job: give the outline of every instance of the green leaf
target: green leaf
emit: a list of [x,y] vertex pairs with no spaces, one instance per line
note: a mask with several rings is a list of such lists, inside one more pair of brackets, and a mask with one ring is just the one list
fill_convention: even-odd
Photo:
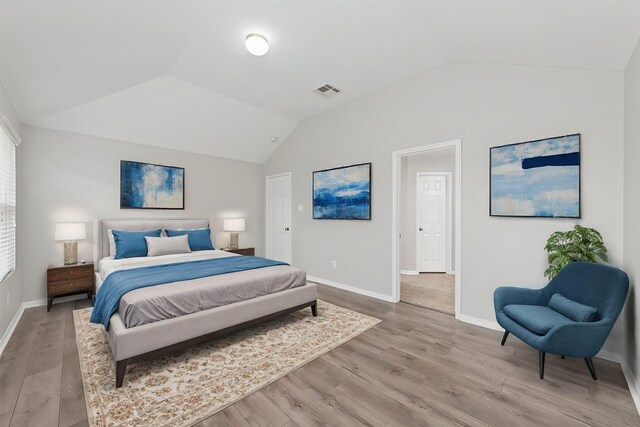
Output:
[[551,234],[548,239],[545,248],[548,254],[548,267],[544,274],[551,279],[557,275],[563,267],[574,261],[593,262],[600,260],[606,262],[608,261],[607,249],[600,233],[594,229],[575,225],[574,230],[562,231],[557,231]]

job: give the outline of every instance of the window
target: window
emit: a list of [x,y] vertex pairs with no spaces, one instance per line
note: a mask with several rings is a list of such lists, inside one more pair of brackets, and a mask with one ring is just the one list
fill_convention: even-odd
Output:
[[2,118],[0,121],[0,283],[14,271],[16,266],[16,145],[18,141],[9,124]]

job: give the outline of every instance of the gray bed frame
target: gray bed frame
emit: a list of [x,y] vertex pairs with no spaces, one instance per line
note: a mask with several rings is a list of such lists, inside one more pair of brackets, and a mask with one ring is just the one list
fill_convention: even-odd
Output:
[[[178,317],[159,321],[130,328],[126,328],[118,312],[112,315],[108,334],[109,342],[116,365],[116,388],[122,387],[127,365],[145,360],[185,348],[204,341],[310,306],[313,316],[317,316],[317,288],[315,284],[309,283],[302,286],[255,298]],[[109,255],[109,243],[107,233],[109,229],[126,230],[150,230],[160,228],[209,228],[209,221],[204,219],[139,219],[127,220],[117,219],[115,220],[96,220],[94,228],[96,243],[94,254],[96,269],[100,260]]]

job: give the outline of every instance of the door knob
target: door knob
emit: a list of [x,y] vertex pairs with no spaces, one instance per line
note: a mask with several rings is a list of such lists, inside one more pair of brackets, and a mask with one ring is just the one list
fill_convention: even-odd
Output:
[[419,227],[419,231],[423,231],[423,228],[421,227]]
[[289,227],[287,227],[286,226],[285,231],[289,231]]

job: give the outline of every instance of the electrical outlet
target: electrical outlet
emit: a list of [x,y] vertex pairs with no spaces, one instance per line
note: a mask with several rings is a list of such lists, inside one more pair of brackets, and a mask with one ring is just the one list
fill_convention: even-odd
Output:
[[298,206],[298,212],[303,212],[303,206],[304,205],[300,204]]
[[333,269],[337,268],[337,262],[336,260],[332,260],[331,265],[332,263],[332,268],[335,268]]
[[10,299],[10,292],[7,292],[6,299],[6,306],[9,307]]

